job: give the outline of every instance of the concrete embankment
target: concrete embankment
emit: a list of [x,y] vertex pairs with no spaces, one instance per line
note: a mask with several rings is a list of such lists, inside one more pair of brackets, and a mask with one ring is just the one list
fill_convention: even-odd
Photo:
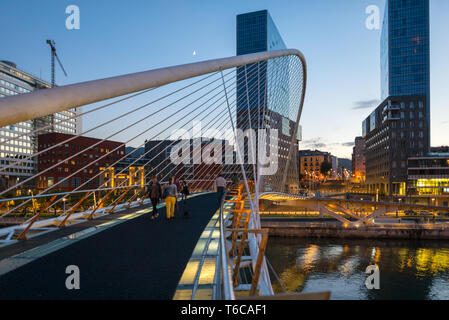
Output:
[[403,225],[397,224],[391,224],[390,226],[350,227],[344,227],[340,222],[320,222],[316,221],[312,222],[302,220],[286,218],[261,218],[261,224],[262,228],[269,228],[269,236],[290,237],[319,238],[326,238],[369,239],[410,239],[423,240],[440,239],[449,240],[449,226],[443,227],[433,224],[429,225],[423,224],[415,224],[403,223]]

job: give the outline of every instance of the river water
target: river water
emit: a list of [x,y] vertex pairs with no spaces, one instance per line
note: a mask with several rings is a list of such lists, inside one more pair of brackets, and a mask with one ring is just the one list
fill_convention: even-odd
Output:
[[[367,300],[412,299],[440,299],[449,300],[449,241],[375,240],[308,239],[298,238],[286,238],[270,237],[266,255],[288,292],[310,292],[331,291],[331,299]],[[365,282],[369,275],[364,272],[369,265],[375,265],[379,266],[380,289],[367,289]],[[273,289],[278,293],[284,292],[272,274]]]

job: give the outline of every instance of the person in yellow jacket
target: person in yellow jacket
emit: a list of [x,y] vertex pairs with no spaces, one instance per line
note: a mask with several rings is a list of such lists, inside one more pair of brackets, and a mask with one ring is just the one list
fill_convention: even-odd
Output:
[[165,186],[164,191],[164,192],[166,207],[167,220],[174,219],[174,215],[175,207],[177,200],[177,196],[178,192],[177,187],[175,183],[175,179],[173,178],[172,178],[169,185]]

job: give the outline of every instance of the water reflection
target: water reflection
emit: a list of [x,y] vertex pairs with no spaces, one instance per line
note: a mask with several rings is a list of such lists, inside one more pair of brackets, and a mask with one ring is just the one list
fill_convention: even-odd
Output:
[[[449,241],[417,241],[361,240],[317,239],[287,238],[278,238],[272,237],[269,241],[267,252],[267,256],[287,290],[291,292],[314,292],[331,290],[333,299],[449,299]],[[378,264],[380,271],[380,290],[368,290],[365,286],[366,276],[365,272],[367,265]],[[276,292],[282,292],[280,285],[273,280],[273,287]]]

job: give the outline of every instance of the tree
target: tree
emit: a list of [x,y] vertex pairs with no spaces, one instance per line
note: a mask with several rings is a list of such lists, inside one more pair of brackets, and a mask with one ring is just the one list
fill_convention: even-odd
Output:
[[320,169],[321,175],[322,173],[325,177],[332,168],[332,164],[331,163],[327,161],[323,161],[320,166]]

